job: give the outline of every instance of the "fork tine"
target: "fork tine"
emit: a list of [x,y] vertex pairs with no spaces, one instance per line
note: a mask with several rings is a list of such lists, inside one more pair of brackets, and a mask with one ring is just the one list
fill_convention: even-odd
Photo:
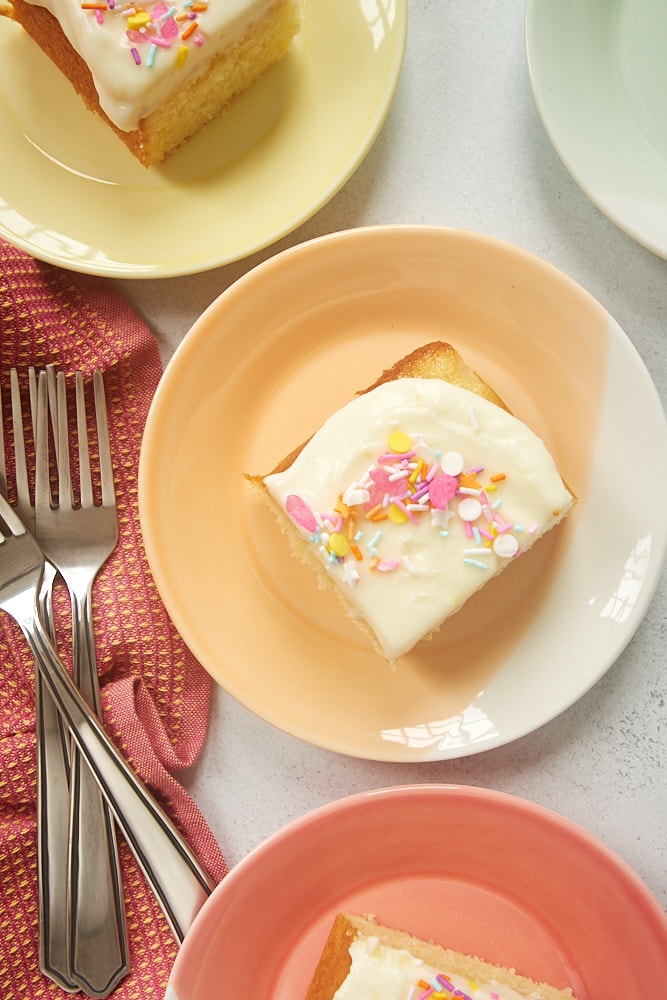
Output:
[[57,372],[57,424],[58,428],[56,449],[58,456],[58,485],[59,505],[64,506],[70,506],[72,497],[72,480],[70,466],[69,437],[68,427],[67,394],[65,377],[63,372]]
[[21,394],[17,370],[13,367],[10,371],[10,385],[15,464],[16,504],[19,515],[30,528],[34,517],[30,496],[26,457]]
[[11,534],[18,537],[28,534],[27,528],[14,509],[5,498],[4,495],[0,495],[0,517]]
[[35,499],[36,508],[41,505],[45,507],[50,507],[52,501],[49,472],[48,418],[46,405],[42,406],[42,397],[46,397],[46,376],[44,372],[40,372],[38,379],[38,397],[40,404],[37,408],[36,433]]
[[106,402],[103,379],[101,371],[95,371],[93,376],[94,382],[94,392],[97,426],[102,498],[102,505],[106,507],[115,505],[115,494]]
[[75,378],[75,388],[79,466],[80,501],[83,508],[93,507],[93,493],[91,473],[86,410],[83,378],[81,372],[77,370]]

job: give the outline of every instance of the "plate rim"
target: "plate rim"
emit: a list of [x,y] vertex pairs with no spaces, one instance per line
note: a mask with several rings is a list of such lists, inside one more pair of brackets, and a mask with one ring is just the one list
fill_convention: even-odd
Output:
[[[616,196],[609,197],[597,186],[595,178],[590,176],[580,151],[574,150],[559,126],[557,113],[553,113],[547,97],[549,88],[539,69],[540,62],[535,43],[539,34],[535,27],[545,15],[545,0],[526,0],[524,20],[524,45],[529,78],[536,107],[546,133],[556,153],[570,175],[589,200],[620,230],[641,246],[662,259],[667,259],[667,235],[664,240],[657,238],[655,227],[648,232],[642,225],[633,221],[631,213],[624,212],[618,206]],[[571,9],[578,9],[569,1],[558,0],[550,9],[557,10],[560,18],[566,17]],[[591,127],[587,134],[597,134],[595,128]],[[586,105],[583,101],[578,103],[579,111]],[[667,171],[667,158],[664,162]]]

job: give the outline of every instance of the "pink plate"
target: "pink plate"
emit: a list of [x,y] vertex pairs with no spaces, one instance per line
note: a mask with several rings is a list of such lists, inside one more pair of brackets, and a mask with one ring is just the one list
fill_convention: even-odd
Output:
[[216,889],[199,914],[176,959],[165,1000],[210,1000],[211,996],[295,1000],[303,998],[333,918],[340,909],[375,914],[379,921],[473,954],[560,987],[570,986],[578,1000],[610,1000],[617,997],[657,997],[667,982],[667,918],[640,879],[600,842],[567,820],[543,808],[504,793],[463,786],[421,785],[378,790],[346,798],[310,813],[283,829],[246,857]]

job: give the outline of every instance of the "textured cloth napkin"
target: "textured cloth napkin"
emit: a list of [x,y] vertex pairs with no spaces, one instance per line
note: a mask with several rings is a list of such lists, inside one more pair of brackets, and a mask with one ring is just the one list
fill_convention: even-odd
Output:
[[[95,368],[104,373],[119,521],[119,544],[97,577],[93,598],[96,642],[105,729],[175,822],[215,882],[226,874],[226,863],[200,811],[172,773],[195,763],[207,731],[211,681],[186,648],[166,613],[148,568],[141,540],[137,501],[137,477],[140,446],[148,409],[161,374],[158,348],[151,333],[106,280],[73,273],[34,260],[0,240],[0,371],[5,427],[8,419],[10,367],[17,367],[23,388],[27,385],[27,367],[53,363],[68,376],[80,369],[87,380]],[[40,973],[38,965],[34,663],[20,631],[6,613],[0,611],[0,998],[69,996]],[[177,947],[165,920],[123,838],[119,840],[132,966],[129,976],[112,995],[117,999],[162,998]],[[69,646],[68,596],[61,588],[54,605],[66,663]],[[6,461],[11,474],[11,449]]]

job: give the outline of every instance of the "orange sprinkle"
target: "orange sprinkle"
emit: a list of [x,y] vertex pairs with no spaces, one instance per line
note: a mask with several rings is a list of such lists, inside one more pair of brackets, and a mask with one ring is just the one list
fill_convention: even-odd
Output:
[[338,513],[344,518],[347,518],[352,512],[351,508],[343,502],[342,493],[338,498],[337,502],[333,509]]
[[359,548],[355,543],[350,543],[350,550],[354,556],[357,561],[363,561],[363,556]]
[[498,473],[490,477],[491,482],[494,483],[500,482],[506,479],[506,474],[502,473]]
[[191,3],[190,10],[196,13],[203,12],[208,10],[208,3]]
[[378,503],[376,506],[368,510],[365,514],[366,518],[372,520],[374,515],[383,509],[381,503]]
[[474,473],[468,473],[462,472],[459,476],[459,485],[468,488],[480,489],[481,485]]
[[196,31],[199,26],[196,20],[190,23],[187,28],[183,31],[181,36],[182,40],[186,40]]
[[380,506],[379,507],[370,512],[366,515],[369,520],[376,522],[384,520],[388,518],[388,514],[386,510]]
[[107,10],[107,6],[106,2],[104,3],[87,2],[83,2],[81,5],[81,9],[86,10],[98,10],[105,11]]

